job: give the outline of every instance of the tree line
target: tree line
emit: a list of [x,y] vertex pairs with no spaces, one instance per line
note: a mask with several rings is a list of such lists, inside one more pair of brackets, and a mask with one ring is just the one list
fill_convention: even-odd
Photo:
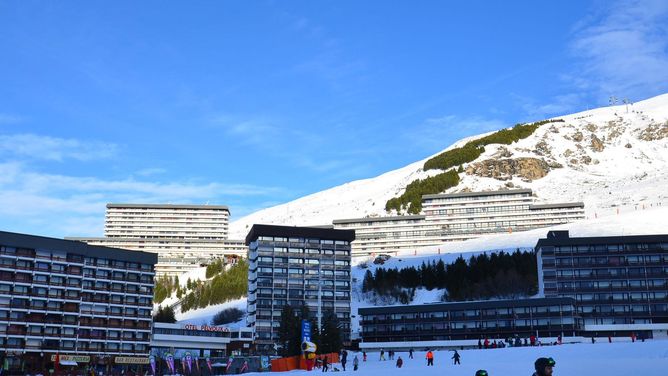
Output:
[[319,332],[316,319],[311,313],[308,306],[303,305],[297,309],[289,305],[285,305],[281,311],[280,325],[278,331],[278,351],[280,356],[293,356],[301,354],[301,336],[302,320],[309,320],[311,328],[311,342],[315,343],[317,347],[317,353],[323,354],[341,351],[342,345],[341,329],[339,326],[339,321],[334,312],[327,310],[323,312],[322,325]]
[[192,309],[204,308],[210,305],[219,304],[228,301],[241,298],[247,294],[248,282],[248,265],[247,261],[243,259],[239,259],[230,269],[221,271],[211,279],[206,281],[197,281],[192,284],[192,289],[181,298],[181,312],[185,312]]
[[443,260],[428,262],[423,262],[421,266],[398,269],[377,268],[373,273],[369,270],[366,271],[362,288],[363,292],[373,292],[380,295],[388,295],[397,297],[400,302],[407,303],[413,298],[406,290],[413,291],[418,288],[424,288],[428,290],[439,289],[446,289],[443,301],[460,301],[499,298],[511,298],[534,295],[538,288],[536,257],[534,251],[523,251],[517,250],[512,253],[503,252],[493,253],[483,253],[469,258],[468,262],[461,256],[451,263],[445,264]]
[[433,193],[438,193],[455,186],[459,184],[459,174],[453,169],[448,171],[434,176],[416,180],[407,185],[405,191],[401,196],[393,198],[387,201],[385,208],[388,212],[393,209],[400,213],[403,209],[412,214],[417,214],[421,212],[422,208],[422,195]]

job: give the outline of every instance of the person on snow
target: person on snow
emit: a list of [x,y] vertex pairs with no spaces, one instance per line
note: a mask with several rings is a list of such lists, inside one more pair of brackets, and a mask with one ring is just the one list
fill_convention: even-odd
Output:
[[341,353],[341,364],[344,372],[345,370],[346,372],[346,366],[348,353],[344,348]]
[[411,359],[415,358],[413,356],[413,353],[414,351],[412,347],[410,350],[409,348],[409,358]]
[[363,351],[363,362],[366,362],[367,360],[367,355],[366,351]]
[[243,364],[241,368],[240,373],[243,373],[248,371],[248,364],[247,360],[244,360]]
[[488,376],[488,374],[486,370],[478,370],[477,372],[476,370],[475,376]]
[[396,366],[397,368],[401,368],[403,364],[403,361],[401,357],[399,356],[396,362]]
[[460,361],[461,356],[460,355],[456,349],[455,352],[452,358],[453,360],[454,358],[454,365],[461,364]]
[[535,368],[535,372],[532,376],[553,376],[553,368],[557,363],[551,358],[540,357],[536,360],[534,364]]
[[478,341],[478,348],[481,349],[482,349],[482,342],[480,338]]
[[322,372],[327,372],[328,370],[328,360],[326,356],[323,356],[322,363]]
[[433,366],[434,356],[433,352],[430,350],[429,350],[426,355],[427,362],[427,366]]
[[484,343],[484,348],[487,349],[489,348],[489,345],[490,343],[488,338],[485,338]]
[[385,360],[385,356],[384,355],[385,353],[383,349],[381,347],[380,354],[380,360],[383,361]]
[[354,372],[355,371],[359,370],[358,369],[359,364],[359,360],[357,356],[358,355],[355,355],[353,361]]

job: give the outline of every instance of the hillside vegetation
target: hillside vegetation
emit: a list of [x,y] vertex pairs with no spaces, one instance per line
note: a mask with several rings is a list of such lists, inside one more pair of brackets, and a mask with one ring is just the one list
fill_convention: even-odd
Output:
[[459,174],[453,169],[448,171],[434,176],[423,179],[419,179],[412,182],[406,187],[405,191],[401,196],[393,198],[387,201],[385,209],[390,212],[393,209],[399,212],[405,209],[408,213],[415,214],[421,213],[422,208],[422,195],[442,192],[449,188],[456,186],[459,182]]
[[491,144],[509,144],[528,137],[540,126],[552,122],[564,122],[560,119],[535,122],[530,124],[518,124],[511,128],[498,131],[486,136],[467,142],[464,146],[448,150],[426,161],[424,165],[424,170],[451,170],[428,178],[415,180],[407,185],[404,192],[401,196],[392,198],[386,202],[385,209],[388,212],[395,210],[399,213],[404,212],[411,214],[419,214],[422,209],[422,195],[440,193],[459,184],[459,173],[463,172],[463,164],[476,160],[485,150],[485,146]]
[[528,137],[534,133],[536,129],[542,125],[553,122],[563,122],[562,118],[561,119],[545,120],[528,124],[518,124],[511,128],[507,129],[503,129],[487,136],[470,141],[461,147],[448,150],[426,161],[424,165],[424,170],[436,169],[445,170],[466,163],[471,162],[480,156],[484,151],[484,146],[491,144],[504,144],[508,145]]

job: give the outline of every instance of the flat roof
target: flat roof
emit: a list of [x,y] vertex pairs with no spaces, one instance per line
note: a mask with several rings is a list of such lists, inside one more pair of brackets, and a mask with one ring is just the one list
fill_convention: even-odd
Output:
[[575,305],[575,298],[559,297],[550,297],[548,298],[526,298],[518,299],[496,300],[469,301],[465,302],[450,302],[427,304],[421,304],[394,306],[371,307],[359,308],[357,312],[361,315],[366,314],[408,313],[431,312],[442,310],[443,311],[474,309],[506,308],[528,306],[543,306],[565,304]]
[[245,240],[241,239],[209,239],[187,238],[160,237],[152,238],[122,237],[65,237],[64,239],[84,242],[93,241],[103,241],[112,243],[116,241],[127,242],[156,242],[158,241],[163,242],[167,241],[191,243],[213,243],[236,244],[241,244],[245,245]]
[[529,208],[531,210],[541,209],[560,208],[573,208],[575,207],[584,208],[584,203],[582,202],[572,202],[570,203],[560,203],[546,204],[530,205]]
[[330,240],[343,240],[351,242],[355,239],[355,230],[349,230],[333,229],[314,227],[284,226],[260,224],[254,224],[245,239],[246,246],[261,236],[284,237],[295,237],[314,238]]
[[109,203],[105,206],[108,208],[140,208],[163,209],[214,209],[225,210],[229,211],[228,206],[222,205],[206,205],[184,204],[135,204],[113,203]]
[[79,241],[54,238],[10,232],[0,231],[0,244],[13,247],[67,252],[81,255],[91,257],[112,259],[149,264],[156,264],[159,256],[155,253],[92,245]]
[[539,239],[536,245],[536,249],[542,246],[555,246],[578,245],[609,245],[635,243],[668,243],[668,234],[638,235],[611,236],[591,237],[570,237],[569,231],[548,231],[546,238]]
[[408,215],[404,216],[398,216],[376,217],[354,218],[349,219],[345,219],[333,220],[333,224],[355,223],[368,222],[380,222],[400,220],[415,220],[424,219],[427,217],[424,215]]
[[513,189],[511,190],[499,190],[495,191],[475,192],[465,192],[446,194],[431,194],[423,195],[421,199],[446,198],[469,197],[488,196],[500,194],[513,194],[532,193],[532,189]]

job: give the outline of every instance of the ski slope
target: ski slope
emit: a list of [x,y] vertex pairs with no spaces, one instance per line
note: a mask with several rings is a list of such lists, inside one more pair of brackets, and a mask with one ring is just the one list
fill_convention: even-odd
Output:
[[[435,351],[433,368],[426,365],[424,349],[415,349],[414,359],[408,359],[407,352],[396,352],[395,359],[400,356],[404,361],[402,369],[395,368],[395,361],[378,361],[378,353],[368,353],[368,361],[363,363],[361,354],[357,354],[360,360],[360,367],[358,371],[352,371],[352,360],[356,354],[350,352],[346,373],[351,373],[357,376],[403,376],[407,375],[434,376],[473,376],[478,369],[486,369],[490,376],[531,375],[534,371],[534,361],[540,357],[552,357],[556,362],[554,376],[577,376],[594,375],[617,376],[654,376],[665,375],[668,364],[668,340],[647,340],[649,341],[632,343],[628,342],[598,342],[594,344],[567,344],[559,346],[526,347],[482,350],[460,350],[461,365],[452,365],[452,351]],[[304,373],[307,371],[292,371],[292,373]],[[337,363],[335,367],[342,369]]]

